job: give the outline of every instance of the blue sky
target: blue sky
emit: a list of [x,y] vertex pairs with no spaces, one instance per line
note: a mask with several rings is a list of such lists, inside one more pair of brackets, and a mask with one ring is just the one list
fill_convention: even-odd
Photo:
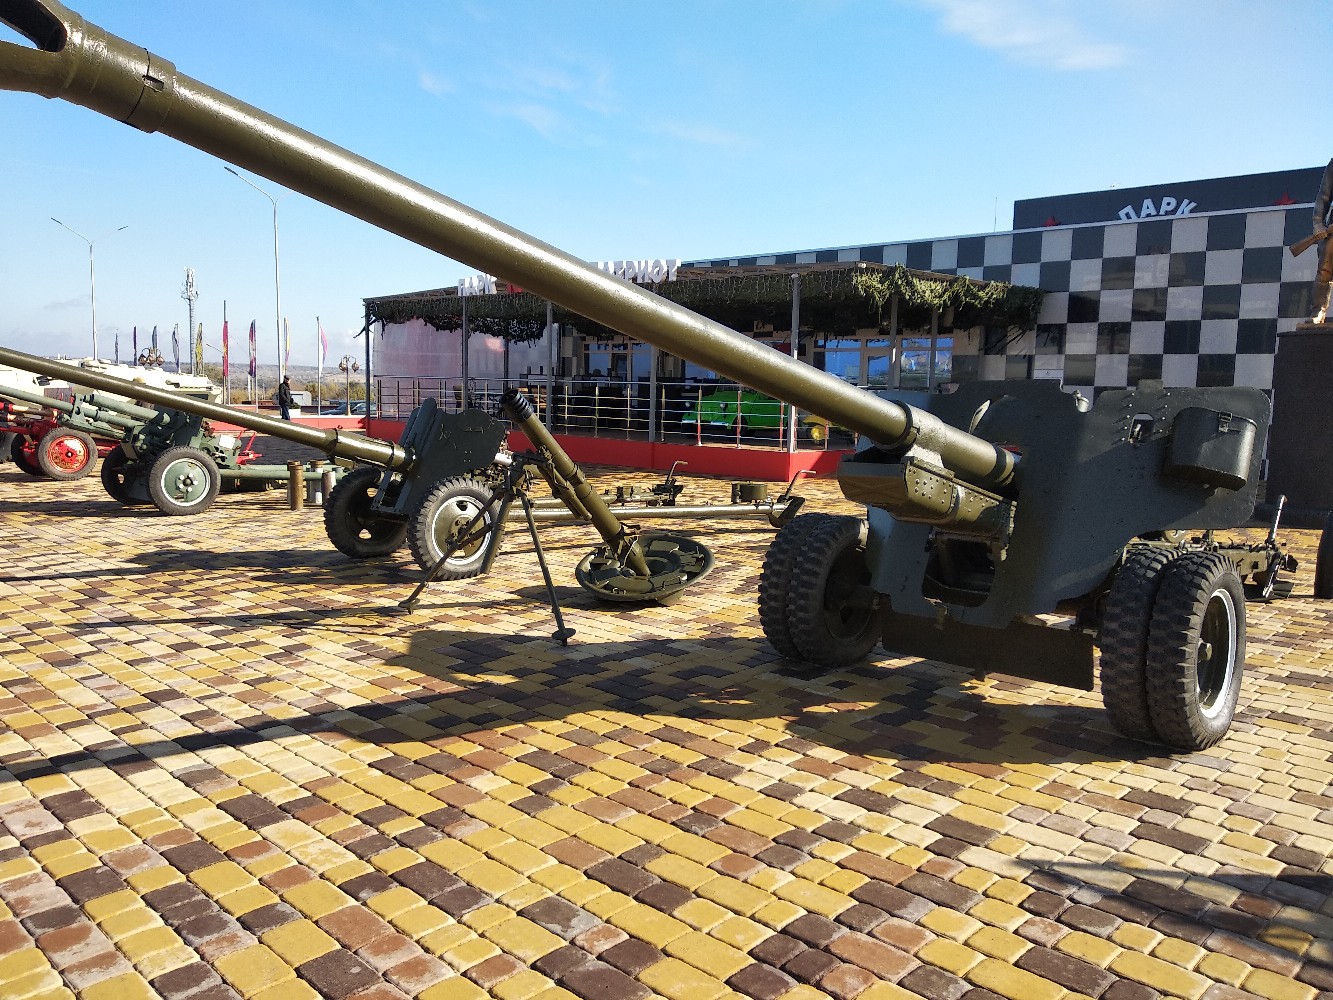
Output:
[[[174,62],[179,70],[585,259],[656,257],[703,258],[1006,230],[1014,199],[1320,165],[1333,155],[1327,64],[1333,21],[1321,0],[1190,0],[680,0],[670,4],[603,0],[399,0],[230,0],[71,0],[78,14]],[[158,328],[169,360],[171,326],[186,327],[185,268],[194,268],[207,343],[219,345],[224,300],[233,338],[257,319],[262,363],[276,363],[272,205],[210,156],[60,101],[0,92],[0,170],[6,195],[0,203],[0,344],[37,353],[87,355],[90,345],[88,245],[50,221],[53,216],[94,241],[99,348],[108,357],[117,329],[125,358],[132,328]],[[255,177],[278,202],[282,311],[293,328],[293,364],[314,364],[317,315],[329,336],[332,357],[359,349],[364,297],[450,285],[475,271]]]

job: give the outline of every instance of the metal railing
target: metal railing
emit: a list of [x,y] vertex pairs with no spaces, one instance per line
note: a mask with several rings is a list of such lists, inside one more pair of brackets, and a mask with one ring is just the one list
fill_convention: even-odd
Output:
[[[618,381],[605,378],[559,378],[549,387],[543,377],[524,379],[376,376],[377,417],[402,420],[426,398],[434,397],[447,411],[471,406],[495,414],[501,394],[512,386],[526,393],[544,424],[554,432],[615,439],[787,449],[793,407],[729,381],[658,381],[654,388],[648,380]],[[847,448],[855,442],[851,434],[801,410],[796,410],[797,447],[802,449]]]

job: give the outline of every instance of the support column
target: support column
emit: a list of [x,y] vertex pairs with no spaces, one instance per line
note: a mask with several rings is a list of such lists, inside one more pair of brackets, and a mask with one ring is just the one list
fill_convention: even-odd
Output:
[[1333,368],[1333,324],[1301,323],[1294,331],[1278,334],[1273,376],[1273,413],[1268,445],[1267,504],[1274,504],[1280,494],[1288,498],[1282,522],[1298,527],[1323,527],[1327,513],[1333,509],[1333,479],[1327,471],[1333,467],[1333,421],[1328,410],[1328,377]]
[[[800,273],[792,274],[791,341],[791,350],[793,359],[800,360],[800,342],[799,338],[800,322]],[[795,404],[788,404],[788,424],[787,449],[788,453],[794,453],[796,449],[799,425],[798,409]]]

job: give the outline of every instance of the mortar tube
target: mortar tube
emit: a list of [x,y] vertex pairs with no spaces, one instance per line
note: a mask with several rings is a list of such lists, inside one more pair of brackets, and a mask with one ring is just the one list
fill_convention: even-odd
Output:
[[500,398],[501,409],[529,439],[536,448],[546,454],[554,471],[567,482],[603,540],[613,549],[617,561],[645,579],[652,575],[636,538],[628,534],[624,526],[601,497],[589,484],[581,469],[568,456],[541,422],[529,400],[516,389],[510,388]]

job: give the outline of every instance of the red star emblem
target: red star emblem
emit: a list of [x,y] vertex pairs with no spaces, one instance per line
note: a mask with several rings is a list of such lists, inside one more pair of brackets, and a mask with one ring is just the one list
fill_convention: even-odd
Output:
[[1282,206],[1294,204],[1295,201],[1285,189],[1283,193],[1273,204],[1277,206]]
[[1052,215],[1042,223],[1043,227],[1052,227],[1060,225],[1060,221]]

